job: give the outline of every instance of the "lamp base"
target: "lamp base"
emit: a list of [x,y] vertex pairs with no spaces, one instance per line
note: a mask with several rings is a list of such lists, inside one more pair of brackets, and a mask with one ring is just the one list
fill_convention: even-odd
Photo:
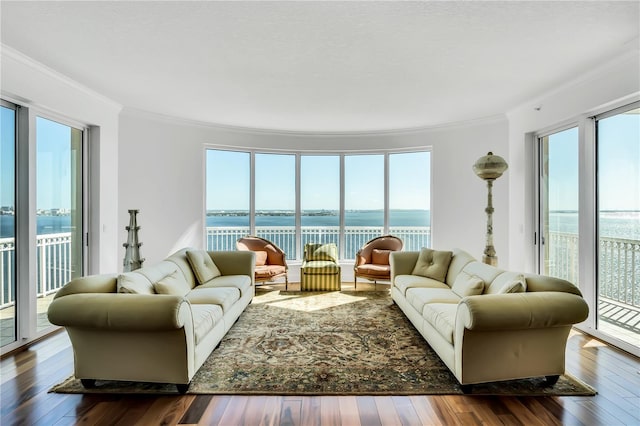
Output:
[[496,256],[490,256],[484,255],[482,261],[486,264],[497,267],[498,265],[498,257]]

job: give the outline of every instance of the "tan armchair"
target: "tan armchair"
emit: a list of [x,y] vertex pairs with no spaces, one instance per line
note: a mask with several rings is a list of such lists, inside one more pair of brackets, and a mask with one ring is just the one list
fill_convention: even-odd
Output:
[[285,281],[285,291],[288,287],[288,266],[286,260],[286,255],[283,250],[270,241],[256,236],[247,236],[239,239],[236,243],[237,249],[241,251],[254,251],[256,256],[255,279],[255,284],[270,282],[277,278],[284,277]]
[[378,281],[391,281],[391,275],[389,257],[390,253],[394,251],[402,251],[403,243],[400,238],[390,235],[385,235],[373,239],[368,242],[357,252],[354,267],[354,287],[357,287],[357,277],[365,278],[377,284]]

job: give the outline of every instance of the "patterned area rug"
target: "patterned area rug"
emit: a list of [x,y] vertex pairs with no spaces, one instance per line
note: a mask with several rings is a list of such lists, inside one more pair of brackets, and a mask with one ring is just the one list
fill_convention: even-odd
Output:
[[[462,394],[456,379],[391,299],[388,291],[368,292],[300,292],[266,291],[259,289],[253,301],[193,378],[188,394],[334,395],[373,395]],[[494,395],[594,395],[595,389],[565,374],[553,387],[546,386],[541,378],[475,385],[471,394]],[[98,381],[95,389],[85,390],[78,380],[72,377],[50,391],[64,393],[125,393],[176,394],[176,386],[106,381]]]

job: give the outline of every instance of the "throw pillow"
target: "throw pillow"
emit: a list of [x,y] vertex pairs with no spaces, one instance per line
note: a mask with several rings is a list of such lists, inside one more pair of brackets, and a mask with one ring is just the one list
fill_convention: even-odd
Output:
[[468,274],[467,272],[461,271],[457,276],[451,289],[455,293],[459,296],[462,297],[482,294],[485,285],[484,281],[480,278],[474,275]]
[[154,290],[151,282],[142,274],[135,272],[128,272],[118,275],[116,283],[118,293],[139,294],[154,294]]
[[423,248],[420,253],[412,274],[431,278],[441,282],[444,282],[452,256],[452,251],[438,251],[426,248]]
[[337,249],[336,245],[332,243],[322,244],[311,244],[311,243],[306,246],[307,253],[306,254],[306,260],[311,261],[337,261]]
[[156,293],[161,294],[181,296],[185,296],[191,290],[188,284],[182,279],[181,279],[179,271],[175,269],[175,271],[169,274],[161,279],[157,282],[153,284]]
[[391,251],[392,250],[377,249],[373,249],[372,252],[372,262],[370,263],[381,265],[389,265],[389,258]]
[[[499,287],[498,294],[513,293],[518,293],[525,292],[526,288],[526,281],[524,275],[519,274],[514,277],[512,277]],[[496,278],[497,281],[500,277]]]
[[255,251],[256,261],[256,266],[264,266],[267,262],[267,258],[268,256],[266,251]]
[[220,271],[215,264],[207,252],[203,250],[188,250],[186,254],[189,262],[199,283],[200,284],[204,284],[212,279],[222,275]]

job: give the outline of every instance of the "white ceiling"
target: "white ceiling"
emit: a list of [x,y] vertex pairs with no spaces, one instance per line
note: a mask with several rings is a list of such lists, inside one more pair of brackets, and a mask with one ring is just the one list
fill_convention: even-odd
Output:
[[640,21],[639,1],[615,2],[520,1],[386,2],[214,2],[196,1],[16,2],[1,0],[1,42],[129,108],[209,123],[255,128],[312,132],[371,131],[425,127],[489,117],[504,113],[632,49],[637,49]]

